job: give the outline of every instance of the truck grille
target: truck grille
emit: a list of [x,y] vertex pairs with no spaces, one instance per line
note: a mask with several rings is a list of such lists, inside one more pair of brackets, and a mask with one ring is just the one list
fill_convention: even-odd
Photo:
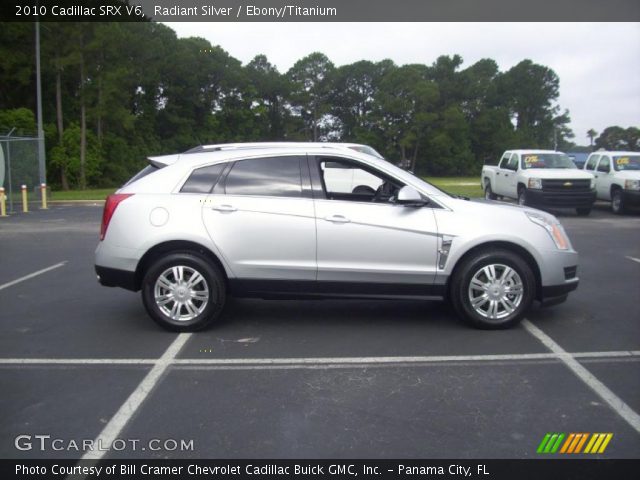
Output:
[[587,192],[591,190],[590,185],[590,179],[542,179],[542,187],[543,191],[558,192]]

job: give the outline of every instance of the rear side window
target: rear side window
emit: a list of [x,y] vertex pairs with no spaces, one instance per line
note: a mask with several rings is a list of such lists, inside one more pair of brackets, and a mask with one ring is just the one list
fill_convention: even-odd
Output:
[[598,160],[600,156],[598,155],[591,155],[588,160],[586,164],[586,169],[591,170],[595,170],[596,165]]
[[274,157],[244,160],[236,162],[227,176],[225,186],[225,193],[231,195],[244,195],[290,197],[302,197],[300,161],[300,157],[296,156],[287,157]]
[[226,164],[216,164],[194,170],[182,187],[180,192],[185,193],[198,193],[203,194],[210,193],[217,182]]

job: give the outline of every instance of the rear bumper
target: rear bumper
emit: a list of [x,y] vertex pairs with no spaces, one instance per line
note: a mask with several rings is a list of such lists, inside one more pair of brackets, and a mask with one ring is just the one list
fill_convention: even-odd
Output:
[[98,280],[101,285],[109,287],[119,287],[133,291],[138,291],[139,287],[136,285],[135,272],[126,271],[112,268],[95,265],[95,270],[98,277]]
[[536,190],[530,189],[526,191],[527,197],[527,203],[533,206],[550,207],[581,208],[590,208],[596,200],[596,190],[586,191],[566,191],[568,192],[553,190]]

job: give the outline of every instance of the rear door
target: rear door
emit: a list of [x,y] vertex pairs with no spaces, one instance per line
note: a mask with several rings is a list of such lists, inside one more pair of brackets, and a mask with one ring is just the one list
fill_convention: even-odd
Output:
[[306,156],[291,155],[244,159],[234,162],[224,177],[214,189],[202,208],[203,220],[211,239],[225,258],[235,276],[240,279],[265,280],[316,280],[316,239],[314,206],[309,185]]
[[495,169],[495,173],[494,184],[492,187],[494,193],[501,195],[507,195],[508,192],[505,190],[504,179],[504,174],[509,172],[505,168],[509,161],[511,155],[510,152],[505,152],[498,165],[498,168]]

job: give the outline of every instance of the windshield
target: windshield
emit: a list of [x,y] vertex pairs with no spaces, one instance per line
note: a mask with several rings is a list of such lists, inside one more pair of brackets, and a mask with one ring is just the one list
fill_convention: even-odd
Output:
[[576,166],[566,154],[560,153],[533,153],[529,154],[522,154],[522,165],[523,169],[553,168],[560,169],[576,169]]
[[640,154],[638,155],[629,155],[615,156],[613,157],[614,163],[614,167],[616,171],[629,171],[633,170],[636,171],[640,170]]

